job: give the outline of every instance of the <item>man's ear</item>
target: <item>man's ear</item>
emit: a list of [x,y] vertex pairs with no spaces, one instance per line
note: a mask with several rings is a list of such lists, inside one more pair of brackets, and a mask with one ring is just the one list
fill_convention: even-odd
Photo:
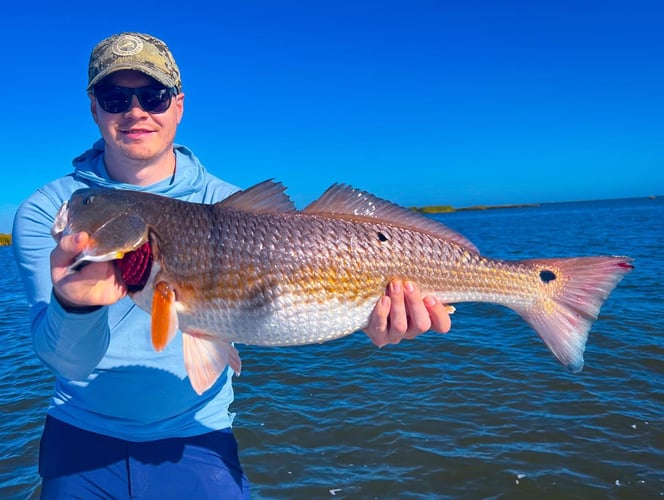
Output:
[[182,91],[179,94],[174,97],[175,101],[175,104],[178,109],[177,125],[178,124],[179,125],[182,119],[184,111],[184,99],[185,95]]

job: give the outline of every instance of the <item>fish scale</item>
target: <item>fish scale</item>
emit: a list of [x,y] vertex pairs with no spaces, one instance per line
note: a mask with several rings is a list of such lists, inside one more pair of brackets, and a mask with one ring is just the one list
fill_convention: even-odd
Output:
[[[152,315],[152,341],[158,351],[169,343],[178,329],[182,330],[184,361],[193,388],[200,394],[209,388],[228,364],[239,374],[241,361],[232,343],[281,346],[317,343],[339,338],[366,327],[373,308],[392,278],[415,281],[425,295],[433,295],[442,303],[489,302],[511,308],[528,322],[561,363],[574,371],[581,370],[587,334],[602,304],[626,272],[632,270],[631,258],[615,256],[579,257],[508,261],[482,256],[471,242],[462,235],[430,219],[349,186],[336,185],[302,211],[297,211],[279,183],[266,181],[214,205],[190,203],[136,191],[89,189],[77,191],[59,212],[52,231],[55,236],[82,231],[89,232],[91,244],[71,267],[73,273],[82,262],[122,259],[123,266],[142,265],[149,259],[149,277],[129,289],[129,294],[138,305]],[[145,267],[122,269],[122,276],[145,276]],[[149,244],[149,252],[141,251],[141,258],[125,258]]]

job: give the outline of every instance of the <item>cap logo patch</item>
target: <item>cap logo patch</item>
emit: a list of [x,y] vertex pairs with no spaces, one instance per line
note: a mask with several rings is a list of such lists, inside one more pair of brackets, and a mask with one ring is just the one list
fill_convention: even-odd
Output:
[[119,56],[131,56],[140,53],[144,46],[143,41],[139,38],[135,36],[131,35],[125,35],[116,40],[112,45],[112,52]]

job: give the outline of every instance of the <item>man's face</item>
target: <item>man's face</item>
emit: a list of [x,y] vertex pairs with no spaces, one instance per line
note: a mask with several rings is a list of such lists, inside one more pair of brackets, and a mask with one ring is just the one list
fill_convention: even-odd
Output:
[[[128,110],[118,113],[109,113],[103,109],[95,97],[91,95],[91,111],[106,144],[107,158],[130,160],[141,163],[150,163],[171,152],[177,127],[182,117],[183,111],[184,94],[180,94],[171,98],[170,107],[164,113],[151,113],[144,110],[140,105],[136,95],[131,96],[131,104]],[[134,88],[159,85],[155,80],[140,72],[131,70],[123,70],[112,73],[104,80],[103,84]]]

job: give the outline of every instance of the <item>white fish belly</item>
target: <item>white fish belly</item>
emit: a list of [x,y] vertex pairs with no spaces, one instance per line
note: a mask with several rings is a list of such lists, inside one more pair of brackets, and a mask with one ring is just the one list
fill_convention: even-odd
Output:
[[254,345],[277,346],[303,345],[321,343],[348,335],[367,326],[369,317],[376,303],[377,298],[371,298],[361,302],[353,303],[332,298],[321,302],[315,301],[302,302],[301,298],[285,295],[277,298],[266,307],[255,308],[225,303],[209,304],[205,310],[190,315],[185,312],[179,314],[180,327],[184,332],[189,328],[204,332],[227,341]]

